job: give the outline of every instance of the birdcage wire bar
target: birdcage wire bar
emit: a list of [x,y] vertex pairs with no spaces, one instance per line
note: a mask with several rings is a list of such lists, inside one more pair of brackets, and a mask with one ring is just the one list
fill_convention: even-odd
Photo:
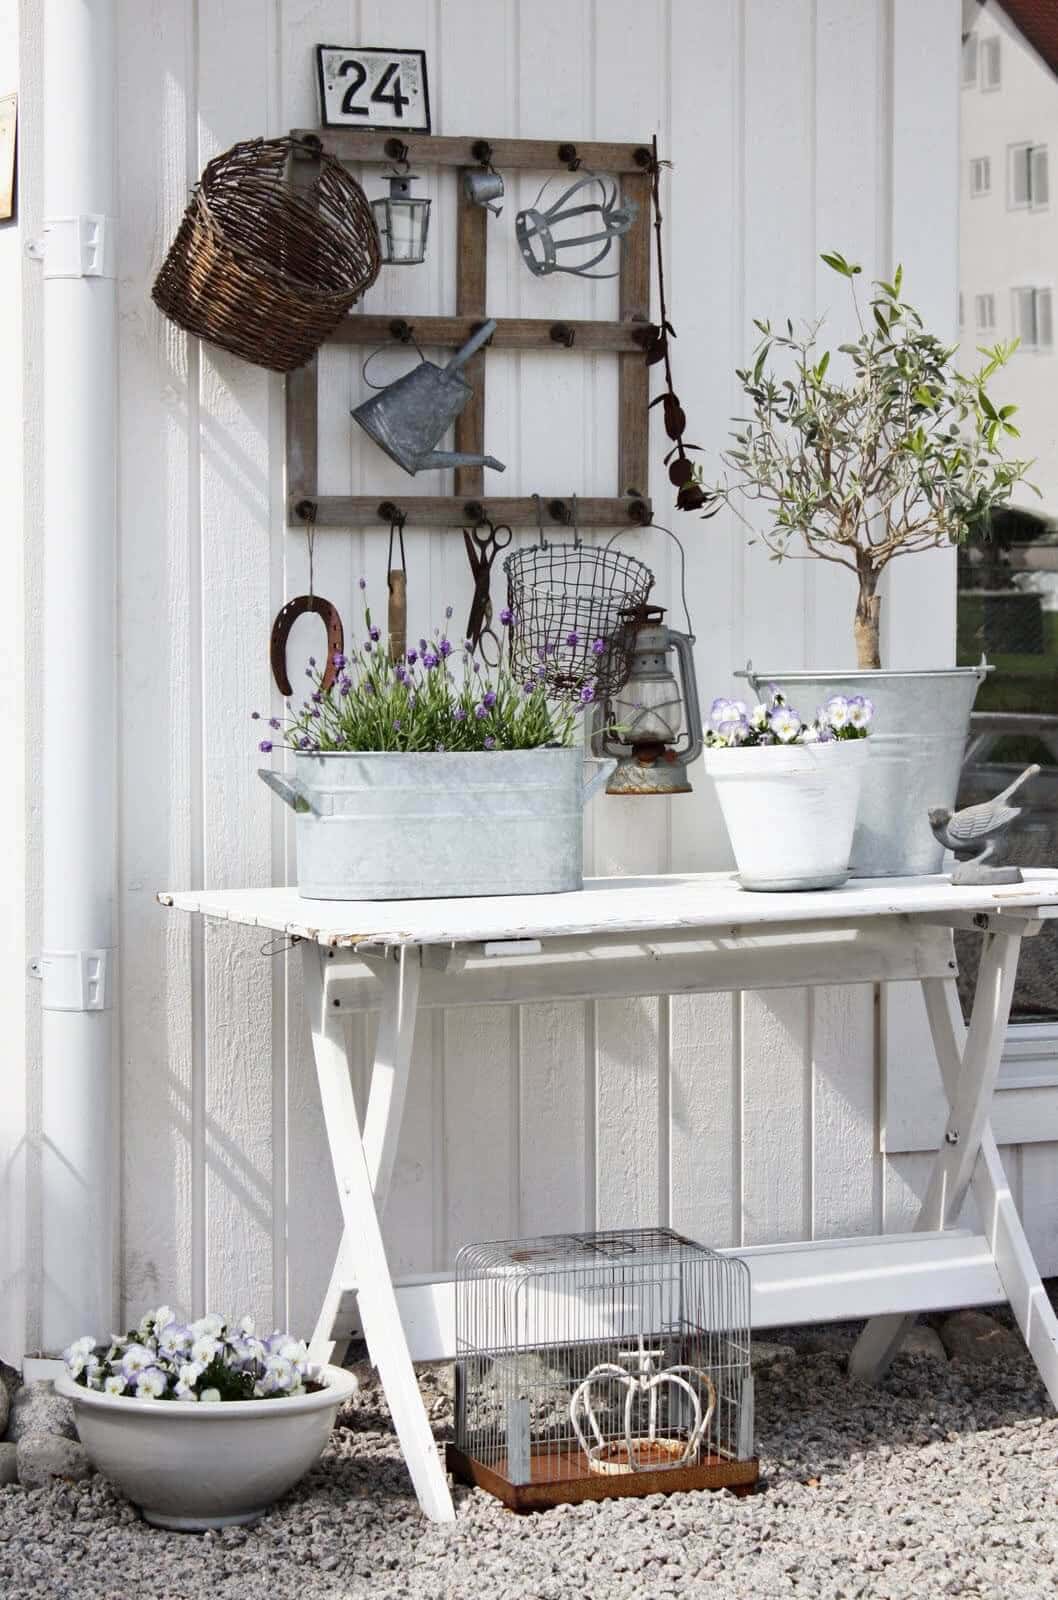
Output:
[[755,1480],[749,1321],[749,1273],[744,1261],[709,1250],[665,1228],[557,1235],[465,1246],[456,1260],[456,1421],[448,1463],[457,1476],[490,1489],[516,1509],[535,1509],[564,1501],[690,1487],[750,1487]]
[[654,584],[654,575],[644,563],[617,548],[588,546],[579,541],[561,544],[539,543],[511,553],[504,562],[511,617],[509,647],[512,668],[527,679],[538,678],[555,694],[573,699],[589,687],[595,700],[604,700],[625,685],[631,670],[634,634],[627,615],[644,603]]

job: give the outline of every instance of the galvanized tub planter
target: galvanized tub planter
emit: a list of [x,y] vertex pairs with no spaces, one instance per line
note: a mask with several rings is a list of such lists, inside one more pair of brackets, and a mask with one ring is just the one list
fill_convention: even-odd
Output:
[[296,811],[298,893],[309,899],[378,900],[551,893],[580,890],[583,883],[583,807],[610,776],[616,762],[586,758],[581,748],[544,747],[528,750],[477,752],[340,752],[296,755],[293,775],[260,769],[259,776]]
[[875,706],[851,860],[853,877],[881,877],[934,874],[941,870],[944,852],[930,830],[927,813],[932,806],[953,808],[976,694],[990,667],[979,667],[912,671],[865,670],[825,673],[814,671],[771,672],[748,669],[742,674],[759,694],[770,684],[782,691],[789,703],[807,717],[830,695],[867,695]]

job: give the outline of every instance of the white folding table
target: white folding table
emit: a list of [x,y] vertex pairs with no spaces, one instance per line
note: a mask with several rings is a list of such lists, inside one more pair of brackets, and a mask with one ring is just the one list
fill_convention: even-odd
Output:
[[[386,1393],[408,1467],[423,1510],[439,1521],[453,1517],[451,1496],[414,1377],[412,1361],[451,1358],[455,1352],[452,1278],[426,1276],[395,1284],[389,1272],[380,1225],[393,1168],[420,1007],[696,993],[908,979],[920,980],[950,1115],[914,1233],[758,1247],[740,1251],[751,1267],[753,1326],[868,1317],[852,1358],[852,1371],[871,1380],[883,1374],[916,1312],[1008,1300],[1053,1401],[1058,1405],[1058,1329],[1009,1190],[989,1120],[1022,940],[1058,913],[1058,871],[1033,871],[1020,886],[955,889],[945,877],[855,881],[840,890],[786,894],[746,893],[726,874],[588,880],[576,894],[398,902],[304,901],[293,888],[175,892],[158,896],[165,906],[282,933],[302,942],[305,988],[324,1116],[344,1223],[342,1242],[312,1342],[313,1360],[329,1358],[339,1300],[355,1289],[359,1321]],[[344,1017],[367,1009],[380,1012],[372,1075],[362,1126],[355,1109]],[[981,934],[982,950],[970,1025],[965,1028],[956,991],[952,932],[959,928]],[[971,1184],[983,1230],[979,1235],[955,1227]]]

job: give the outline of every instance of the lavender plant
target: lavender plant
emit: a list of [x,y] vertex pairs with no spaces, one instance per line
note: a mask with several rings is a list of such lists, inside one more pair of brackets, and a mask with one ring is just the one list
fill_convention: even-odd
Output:
[[309,1365],[306,1343],[278,1330],[262,1340],[255,1335],[253,1320],[245,1316],[233,1330],[216,1312],[186,1324],[166,1305],[146,1314],[137,1328],[122,1336],[114,1333],[108,1345],[97,1344],[91,1335],[78,1339],[63,1353],[67,1371],[75,1383],[116,1397],[208,1403],[293,1396],[321,1388],[316,1370]]
[[[335,680],[325,688],[325,667],[311,657],[306,672],[310,685],[305,700],[284,719],[269,717],[268,726],[277,737],[260,739],[259,748],[265,754],[278,747],[305,753],[398,751],[454,752],[533,749],[542,746],[572,744],[579,714],[594,702],[594,687],[586,685],[572,704],[549,701],[543,662],[527,679],[512,674],[505,651],[497,668],[485,668],[467,641],[456,647],[441,628],[393,663],[365,604],[365,639],[353,653],[334,656]],[[499,616],[505,627],[512,625],[513,615],[505,609]],[[604,640],[592,641],[598,655],[605,651]]]
[[[749,405],[721,458],[733,477],[704,491],[709,516],[726,503],[771,550],[771,560],[817,557],[848,568],[858,579],[854,634],[860,668],[879,668],[880,576],[890,560],[988,533],[992,511],[1009,503],[1014,485],[1025,477],[1030,462],[1004,458],[1003,442],[1019,432],[1011,420],[1015,405],[994,405],[986,386],[1014,352],[1017,342],[981,348],[981,367],[965,376],[952,365],[956,350],[925,329],[920,313],[902,297],[902,271],[898,266],[892,283],[877,280],[865,314],[855,291],[861,268],[834,251],[820,259],[849,282],[860,337],[837,348],[846,359],[847,377],[836,381],[830,372],[831,351],[818,349],[820,321],[798,334],[789,320],[781,332],[768,321],[754,321],[761,336],[752,366],[736,372]],[[759,525],[750,522],[738,505],[741,499],[760,502],[767,515]],[[776,352],[783,366],[773,370]]]
[[711,748],[741,748],[786,745],[822,744],[867,737],[874,714],[873,702],[866,696],[832,696],[817,710],[814,720],[806,721],[788,703],[782,692],[772,688],[767,701],[759,702],[750,710],[743,701],[718,698],[713,701],[704,741]]

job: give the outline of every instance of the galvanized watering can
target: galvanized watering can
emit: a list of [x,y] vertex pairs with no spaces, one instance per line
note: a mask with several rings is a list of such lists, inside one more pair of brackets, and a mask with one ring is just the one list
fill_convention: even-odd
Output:
[[475,453],[439,450],[434,447],[463,410],[473,390],[461,373],[462,366],[489,340],[497,325],[491,318],[455,353],[444,369],[424,359],[419,366],[391,383],[352,411],[353,418],[390,457],[412,476],[424,469],[484,465],[498,471],[506,470],[504,464],[492,456]]
[[381,900],[567,892],[582,889],[582,814],[585,803],[610,778],[614,760],[586,760],[580,747],[544,747],[530,750],[482,752],[376,752],[296,754],[292,775],[259,768],[260,778],[295,811],[299,894],[308,899]]

